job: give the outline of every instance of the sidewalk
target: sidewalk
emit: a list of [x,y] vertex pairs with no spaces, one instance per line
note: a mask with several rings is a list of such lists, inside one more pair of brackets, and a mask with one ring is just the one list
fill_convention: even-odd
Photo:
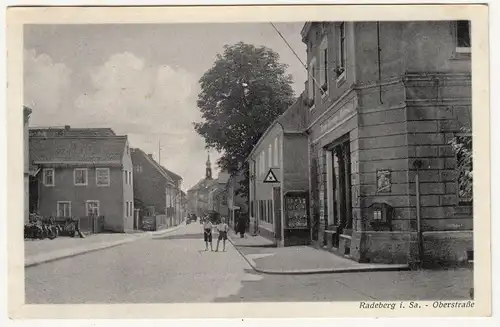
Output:
[[238,234],[233,230],[228,231],[228,237],[231,241],[234,246],[237,247],[273,247],[275,246],[274,242],[259,235],[255,236],[251,236],[250,234],[246,233],[244,238],[241,238],[239,234]]
[[25,248],[25,267],[29,267],[53,261],[75,256],[132,242],[140,239],[172,232],[184,225],[184,224],[168,229],[152,232],[115,233],[107,234],[106,233],[89,235],[84,238],[74,237],[58,237],[53,240],[46,239],[42,240],[25,240],[24,244]]
[[384,271],[405,270],[409,269],[408,265],[370,264],[359,263],[324,250],[319,250],[309,246],[298,246],[273,248],[242,245],[256,243],[264,244],[264,242],[254,236],[250,236],[244,241],[233,233],[229,233],[229,240],[252,267],[257,272],[269,274],[296,275],[353,272]]

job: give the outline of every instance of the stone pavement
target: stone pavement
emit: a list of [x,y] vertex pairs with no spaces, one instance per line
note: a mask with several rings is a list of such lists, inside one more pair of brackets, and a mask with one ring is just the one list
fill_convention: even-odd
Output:
[[52,261],[70,257],[86,253],[116,246],[135,241],[141,238],[157,235],[162,235],[169,232],[177,230],[180,226],[175,227],[154,232],[116,233],[106,233],[89,235],[84,238],[76,236],[74,238],[68,237],[59,237],[52,240],[48,239],[40,240],[25,240],[24,244],[25,248],[25,267],[28,267]]
[[311,274],[328,273],[378,271],[405,270],[409,269],[408,265],[368,264],[359,263],[354,261],[323,250],[319,250],[309,246],[277,247],[269,247],[269,244],[273,242],[268,240],[264,241],[262,236],[249,236],[243,239],[233,233],[229,233],[229,239],[240,253],[257,272],[269,274]]

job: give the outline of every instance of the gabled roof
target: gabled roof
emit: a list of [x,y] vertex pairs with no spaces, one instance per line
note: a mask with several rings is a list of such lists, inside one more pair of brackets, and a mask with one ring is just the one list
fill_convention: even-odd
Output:
[[213,184],[217,182],[217,180],[211,179],[202,179],[194,186],[187,191],[196,191],[202,189],[207,189]]
[[145,152],[138,148],[133,148],[135,149],[131,149],[131,151],[137,153],[142,156],[165,178],[168,182],[173,183],[174,180],[167,173],[163,167],[147,154]]
[[283,113],[274,120],[265,131],[255,145],[250,153],[245,160],[249,160],[256,150],[267,136],[274,126],[278,124],[282,127],[284,134],[299,134],[304,132],[306,128],[306,119],[303,101],[304,93],[302,93],[290,107],[286,109]]
[[101,137],[116,136],[115,132],[110,128],[73,128],[69,126],[64,126],[62,127],[30,127],[29,130],[31,136],[57,137],[75,137],[79,136],[81,137],[90,136]]
[[177,180],[182,180],[182,177],[176,174],[171,171],[160,165],[159,165],[162,170],[173,180],[179,181]]
[[57,164],[61,163],[66,164],[91,164],[96,163],[117,164],[121,164],[127,142],[127,136],[101,137],[32,137],[29,138],[29,154],[31,162],[37,164],[50,163]]

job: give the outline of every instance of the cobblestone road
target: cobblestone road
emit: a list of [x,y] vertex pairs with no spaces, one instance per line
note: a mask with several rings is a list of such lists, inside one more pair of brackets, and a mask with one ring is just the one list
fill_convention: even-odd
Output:
[[256,274],[231,244],[227,244],[227,252],[205,252],[200,224],[190,224],[176,231],[158,238],[141,240],[116,247],[33,267],[26,269],[26,303],[148,303],[269,301],[331,301],[467,299],[473,282],[473,272],[467,269],[443,271],[378,272],[291,276]]

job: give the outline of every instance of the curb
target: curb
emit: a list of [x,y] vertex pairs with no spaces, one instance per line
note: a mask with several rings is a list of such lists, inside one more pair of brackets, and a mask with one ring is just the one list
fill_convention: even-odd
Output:
[[81,255],[105,249],[114,247],[128,243],[130,243],[142,238],[142,237],[137,237],[133,239],[124,240],[115,242],[110,244],[106,244],[92,248],[86,249],[81,251],[64,254],[50,258],[43,259],[31,262],[24,263],[24,268],[31,267],[51,262]]
[[129,239],[118,241],[112,243],[102,244],[95,247],[75,252],[72,252],[49,258],[38,260],[31,262],[25,262],[24,267],[26,268],[35,266],[64,259],[81,255],[101,250],[115,247],[129,243],[151,236],[161,235],[169,233],[178,229],[183,225],[179,225],[174,228],[163,230],[159,233],[155,234],[152,233],[154,232],[141,234],[138,236],[134,236]]
[[231,238],[228,237],[228,239],[233,246],[238,252],[252,268],[255,271],[259,273],[271,275],[303,275],[322,274],[345,273],[373,272],[384,271],[399,271],[410,270],[409,265],[392,265],[388,267],[377,267],[355,268],[344,268],[322,269],[298,270],[289,271],[275,270],[266,270],[258,268],[246,257],[233,242]]

